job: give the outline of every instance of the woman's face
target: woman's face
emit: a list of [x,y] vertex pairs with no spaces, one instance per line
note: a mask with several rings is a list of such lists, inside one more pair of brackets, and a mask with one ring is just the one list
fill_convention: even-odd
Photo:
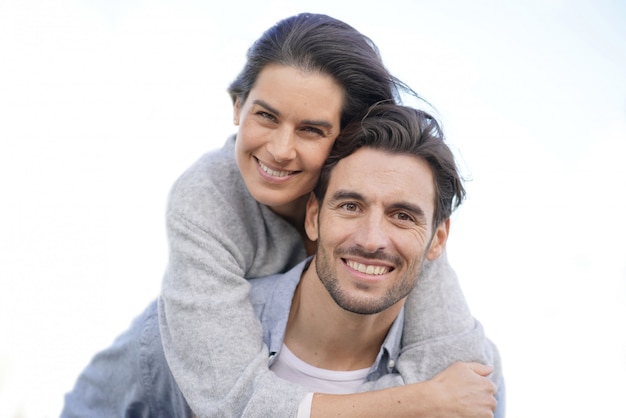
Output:
[[317,182],[321,168],[339,132],[344,93],[342,88],[329,76],[318,73],[304,73],[290,66],[272,64],[264,67],[244,103],[236,102],[234,109],[234,121],[239,127],[236,143],[236,160],[246,185],[253,197],[259,202],[269,206],[281,214],[280,207],[290,204],[311,191]]

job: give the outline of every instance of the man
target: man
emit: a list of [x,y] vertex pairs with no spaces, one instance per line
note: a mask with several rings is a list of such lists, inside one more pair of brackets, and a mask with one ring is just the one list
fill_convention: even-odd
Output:
[[[482,416],[502,416],[504,389],[500,370],[475,363],[455,363],[429,381],[381,391],[350,395],[351,409],[345,409],[345,397],[333,395],[354,393],[367,388],[368,381],[393,377],[400,350],[404,301],[416,284],[424,262],[438,258],[444,250],[450,227],[450,214],[464,199],[464,191],[452,154],[443,141],[439,127],[427,113],[393,105],[377,105],[360,123],[347,127],[322,171],[319,183],[307,204],[305,227],[308,237],[317,244],[316,254],[286,273],[252,280],[251,300],[264,329],[264,340],[269,350],[269,367],[282,378],[307,387],[311,393],[300,406],[299,415],[316,417],[339,412],[344,416],[363,416],[363,411],[374,411],[387,398],[386,416],[442,416],[449,417]],[[170,373],[161,347],[155,302],[111,348],[99,354],[80,377],[73,392],[67,396],[63,416],[193,416]],[[479,341],[497,364],[498,352],[488,339]],[[328,397],[331,402],[311,408],[312,397]],[[437,353],[433,352],[425,361],[436,361]],[[447,348],[425,339],[424,344]]]

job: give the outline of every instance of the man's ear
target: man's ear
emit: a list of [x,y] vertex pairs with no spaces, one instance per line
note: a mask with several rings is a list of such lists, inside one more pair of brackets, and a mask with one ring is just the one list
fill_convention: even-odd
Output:
[[306,207],[305,226],[305,230],[309,239],[312,241],[317,241],[318,237],[319,225],[318,226],[319,216],[319,203],[313,192],[310,192]]
[[449,234],[450,222],[450,218],[447,218],[446,220],[440,223],[433,235],[431,242],[430,247],[426,255],[426,258],[431,261],[435,260],[437,258],[444,252],[447,239]]
[[238,97],[235,101],[233,108],[233,122],[235,126],[239,126],[240,116],[241,104],[239,99]]

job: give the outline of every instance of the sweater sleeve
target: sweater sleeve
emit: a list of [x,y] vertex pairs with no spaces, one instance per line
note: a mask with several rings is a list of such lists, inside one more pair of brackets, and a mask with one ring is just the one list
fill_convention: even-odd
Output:
[[438,259],[426,263],[416,285],[406,300],[401,354],[396,364],[399,373],[387,375],[376,381],[367,383],[361,387],[362,391],[378,389],[429,380],[455,362],[460,361],[473,361],[494,366],[494,371],[489,378],[499,387],[504,384],[499,353],[495,345],[485,335],[482,325],[472,316],[456,275],[444,253]]
[[471,313],[455,272],[448,261],[445,251],[439,258],[426,264],[416,286],[407,299],[405,307],[405,323],[402,342],[402,353],[398,361],[398,369],[407,383],[411,383],[430,379],[456,361],[472,361],[494,366],[494,372],[489,376],[497,385],[501,382],[502,374],[499,353],[493,342],[488,339],[480,322],[473,317]]
[[255,277],[284,271],[306,255],[299,234],[289,224],[255,201],[247,192],[232,155],[232,146],[206,155],[187,171],[173,187],[168,204],[167,223],[169,258],[159,301],[159,322],[165,356],[176,381],[197,417],[239,417],[294,416],[306,392],[302,387],[282,381],[268,370],[268,352],[263,343],[261,326],[249,300],[250,285],[244,277]]

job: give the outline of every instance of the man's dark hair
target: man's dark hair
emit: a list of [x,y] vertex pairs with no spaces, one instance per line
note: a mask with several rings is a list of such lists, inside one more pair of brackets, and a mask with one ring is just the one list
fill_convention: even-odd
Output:
[[427,162],[433,174],[435,194],[435,207],[432,226],[436,227],[443,221],[463,202],[466,193],[452,151],[445,142],[441,127],[431,115],[424,111],[389,103],[383,103],[372,106],[363,118],[348,125],[340,134],[321,172],[320,178],[314,193],[319,202],[323,201],[333,169],[340,160],[365,147],[380,150],[390,154],[410,155],[421,158]]

